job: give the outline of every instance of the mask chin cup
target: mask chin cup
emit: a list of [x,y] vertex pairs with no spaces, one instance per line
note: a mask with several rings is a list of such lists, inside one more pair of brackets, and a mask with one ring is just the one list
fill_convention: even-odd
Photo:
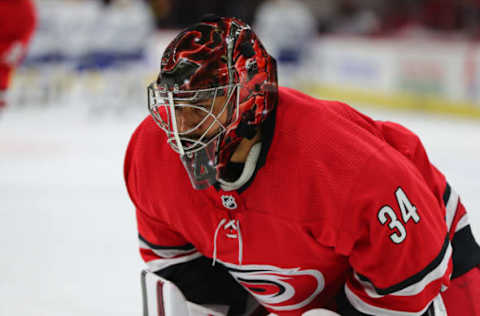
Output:
[[194,189],[199,190],[207,189],[210,186],[217,182],[217,173],[215,161],[216,141],[213,141],[204,148],[193,153],[188,153],[181,156],[180,158],[186,170],[190,180]]

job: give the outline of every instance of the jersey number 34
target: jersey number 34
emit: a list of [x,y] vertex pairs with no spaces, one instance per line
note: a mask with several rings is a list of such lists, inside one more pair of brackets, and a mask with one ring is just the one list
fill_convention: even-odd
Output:
[[378,219],[383,226],[389,221],[388,227],[395,232],[389,235],[393,243],[398,244],[402,243],[405,239],[407,235],[405,224],[411,219],[417,224],[420,220],[416,207],[412,204],[405,193],[400,186],[395,192],[396,199],[401,212],[403,222],[397,218],[396,214],[392,207],[387,205],[381,208],[378,213]]

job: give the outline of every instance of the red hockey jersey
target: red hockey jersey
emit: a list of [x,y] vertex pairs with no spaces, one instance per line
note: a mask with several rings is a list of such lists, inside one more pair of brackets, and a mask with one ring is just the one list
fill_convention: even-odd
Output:
[[367,314],[396,315],[421,315],[437,295],[449,285],[452,268],[452,247],[450,241],[455,231],[468,225],[465,211],[456,194],[448,185],[443,175],[432,166],[418,137],[398,124],[373,120],[340,102],[318,100],[291,89],[280,88],[272,137],[263,143],[261,165],[248,187],[239,191],[228,192],[212,187],[203,191],[194,190],[178,156],[166,143],[165,136],[150,117],[145,119],[132,136],[125,159],[125,177],[129,194],[136,207],[141,254],[151,270],[156,271],[203,256],[213,258],[227,267],[231,275],[265,307],[279,315],[300,315],[302,311],[317,307],[335,308],[334,299],[343,290],[351,305],[357,310]]

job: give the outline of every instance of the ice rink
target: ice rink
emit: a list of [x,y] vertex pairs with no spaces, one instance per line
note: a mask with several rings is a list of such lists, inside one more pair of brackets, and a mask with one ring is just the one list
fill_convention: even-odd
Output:
[[[139,274],[143,266],[137,250],[137,238],[134,212],[124,187],[122,175],[123,156],[130,134],[147,111],[133,110],[120,116],[113,114],[99,118],[90,117],[85,109],[81,105],[38,109],[13,109],[0,115],[0,230],[1,244],[0,277],[0,316],[71,316],[141,315],[141,303]],[[480,235],[480,122],[439,116],[364,108],[364,112],[378,119],[393,120],[405,125],[421,137],[433,162],[446,174],[451,184],[461,195],[463,201],[469,211],[473,229],[477,239]]]

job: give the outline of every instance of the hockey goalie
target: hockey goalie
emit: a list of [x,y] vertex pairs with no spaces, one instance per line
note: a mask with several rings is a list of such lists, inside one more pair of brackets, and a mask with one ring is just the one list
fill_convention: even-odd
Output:
[[161,60],[159,77],[147,88],[150,114],[133,133],[126,154],[124,170],[127,189],[136,211],[141,255],[149,269],[143,275],[146,310],[149,316],[166,315],[300,315],[480,316],[480,249],[472,235],[466,210],[459,196],[443,174],[431,164],[422,143],[415,134],[399,124],[374,120],[342,102],[316,99],[293,89],[277,87],[276,62],[267,52],[251,28],[236,18],[209,16],[181,32],[166,49]]

